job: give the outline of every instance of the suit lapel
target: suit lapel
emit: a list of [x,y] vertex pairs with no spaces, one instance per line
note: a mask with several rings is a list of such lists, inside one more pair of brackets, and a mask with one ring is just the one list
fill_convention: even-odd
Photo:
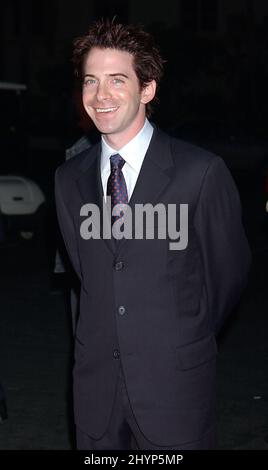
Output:
[[[169,184],[172,176],[172,168],[174,164],[171,153],[170,146],[170,139],[165,134],[155,129],[153,136],[145,156],[133,193],[129,202],[132,212],[135,210],[135,204],[144,204],[149,203],[153,205],[159,202],[161,195],[165,190]],[[118,248],[121,250],[122,246],[129,240],[123,238],[118,244]]]
[[170,181],[170,170],[173,166],[173,162],[169,145],[169,139],[159,131],[155,130],[150,144],[147,151],[131,198],[129,203],[132,209],[134,209],[136,203],[149,203],[153,204],[160,199],[159,198],[162,192],[163,192]]

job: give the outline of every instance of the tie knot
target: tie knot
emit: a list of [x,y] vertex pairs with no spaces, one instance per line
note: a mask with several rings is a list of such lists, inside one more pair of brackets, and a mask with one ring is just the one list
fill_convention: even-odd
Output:
[[121,170],[123,167],[125,163],[125,160],[119,155],[121,154],[115,154],[110,157],[111,167],[111,171],[119,168]]

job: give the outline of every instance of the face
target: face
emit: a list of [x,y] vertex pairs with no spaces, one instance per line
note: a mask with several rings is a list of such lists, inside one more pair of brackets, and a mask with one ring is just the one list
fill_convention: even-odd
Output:
[[150,82],[146,87],[141,90],[137,76],[133,67],[133,59],[132,55],[124,51],[112,49],[101,49],[94,46],[89,53],[85,61],[84,68],[83,97],[83,104],[86,111],[93,121],[98,129],[104,136],[107,142],[115,149],[119,149],[133,138],[139,131],[143,127],[145,119],[145,104],[152,100],[155,94],[155,81]]

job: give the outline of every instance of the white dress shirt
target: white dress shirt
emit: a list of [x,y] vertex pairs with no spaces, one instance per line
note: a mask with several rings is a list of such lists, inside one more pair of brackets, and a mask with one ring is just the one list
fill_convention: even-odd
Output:
[[126,183],[128,195],[128,200],[129,202],[138,178],[143,161],[151,140],[154,128],[147,119],[146,119],[143,127],[135,137],[119,150],[114,149],[108,145],[103,136],[102,137],[101,166],[101,176],[104,196],[106,201],[107,184],[111,171],[110,160],[110,156],[118,153],[126,162],[123,167],[122,170]]

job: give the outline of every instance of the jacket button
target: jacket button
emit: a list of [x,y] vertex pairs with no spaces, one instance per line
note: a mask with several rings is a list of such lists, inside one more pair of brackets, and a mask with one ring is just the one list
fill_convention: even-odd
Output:
[[117,349],[116,348],[113,352],[113,355],[114,359],[119,359],[120,357],[120,351]]
[[117,271],[121,271],[124,267],[124,263],[121,261],[117,262],[116,262],[114,266],[115,270]]
[[126,308],[124,306],[120,306],[118,309],[118,313],[121,315],[124,315],[126,312]]

